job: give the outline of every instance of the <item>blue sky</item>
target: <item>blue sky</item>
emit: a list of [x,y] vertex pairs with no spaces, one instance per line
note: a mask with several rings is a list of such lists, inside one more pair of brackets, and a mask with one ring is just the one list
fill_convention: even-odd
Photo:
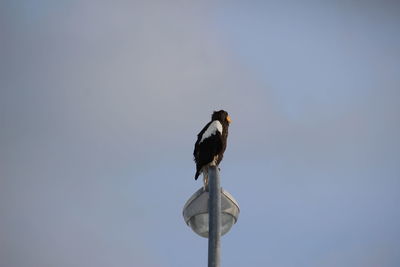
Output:
[[184,223],[181,212],[185,202],[202,184],[193,180],[195,168],[191,155],[197,134],[208,121],[213,110],[226,109],[232,117],[228,148],[221,166],[222,185],[239,201],[241,212],[239,221],[222,240],[222,265],[231,267],[252,266],[381,267],[400,266],[400,140],[400,5],[395,1],[299,2],[291,1],[95,1],[3,1],[0,5],[0,126],[0,265],[9,267],[130,266],[150,267],[205,266],[207,261],[207,240],[197,236]]

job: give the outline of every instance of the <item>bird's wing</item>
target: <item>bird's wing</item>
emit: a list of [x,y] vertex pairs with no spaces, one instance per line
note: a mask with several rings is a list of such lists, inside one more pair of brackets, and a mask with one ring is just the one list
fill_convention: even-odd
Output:
[[217,120],[215,120],[211,122],[204,133],[202,135],[200,141],[200,143],[204,141],[206,139],[213,135],[219,134],[222,135],[223,127],[221,123]]
[[201,130],[197,136],[197,140],[194,147],[194,151],[193,154],[195,158],[198,156],[199,150],[199,145],[202,137],[204,133],[212,122],[212,121],[208,123],[207,123],[205,127]]
[[194,156],[194,160],[196,163],[196,169],[195,180],[199,175],[201,170],[204,165],[208,164],[214,160],[216,156],[220,154],[223,150],[223,141],[222,132],[223,130],[222,125],[218,120],[210,122],[206,125],[198,135],[193,154]]
[[211,161],[215,155],[219,154],[223,148],[222,131],[223,129],[221,123],[216,120],[207,124],[198,135],[197,141],[195,144],[194,152],[193,154],[196,162],[198,163],[202,162],[207,163]]

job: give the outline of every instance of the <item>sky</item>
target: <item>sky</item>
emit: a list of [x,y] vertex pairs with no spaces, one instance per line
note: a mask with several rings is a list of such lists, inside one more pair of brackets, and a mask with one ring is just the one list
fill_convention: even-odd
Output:
[[182,209],[187,199],[202,186],[202,180],[194,181],[195,165],[191,157],[196,135],[209,120],[213,110],[226,109],[232,118],[227,147],[221,167],[221,184],[239,203],[241,212],[237,223],[222,239],[221,266],[330,267],[394,267],[400,264],[400,4],[396,1],[210,1],[92,1],[4,0],[0,5],[0,267],[85,267],[89,266],[154,267],[205,266],[207,262],[207,239],[198,236],[183,222]]

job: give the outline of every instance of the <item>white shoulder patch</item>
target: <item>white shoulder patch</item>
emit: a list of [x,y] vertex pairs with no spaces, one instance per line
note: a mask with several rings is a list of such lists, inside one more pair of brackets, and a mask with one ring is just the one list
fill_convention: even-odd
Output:
[[223,128],[221,123],[217,120],[216,120],[212,122],[203,134],[201,139],[199,143],[200,143],[206,138],[210,137],[212,135],[216,134],[216,131],[220,132],[220,134],[222,134]]

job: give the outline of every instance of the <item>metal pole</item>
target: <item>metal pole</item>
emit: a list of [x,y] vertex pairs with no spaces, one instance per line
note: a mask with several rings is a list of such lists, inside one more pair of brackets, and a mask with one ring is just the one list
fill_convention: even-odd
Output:
[[220,248],[221,226],[221,199],[220,178],[218,168],[215,166],[210,166],[208,170],[209,180],[209,199],[208,203],[209,217],[209,226],[208,249],[208,267],[220,267]]

